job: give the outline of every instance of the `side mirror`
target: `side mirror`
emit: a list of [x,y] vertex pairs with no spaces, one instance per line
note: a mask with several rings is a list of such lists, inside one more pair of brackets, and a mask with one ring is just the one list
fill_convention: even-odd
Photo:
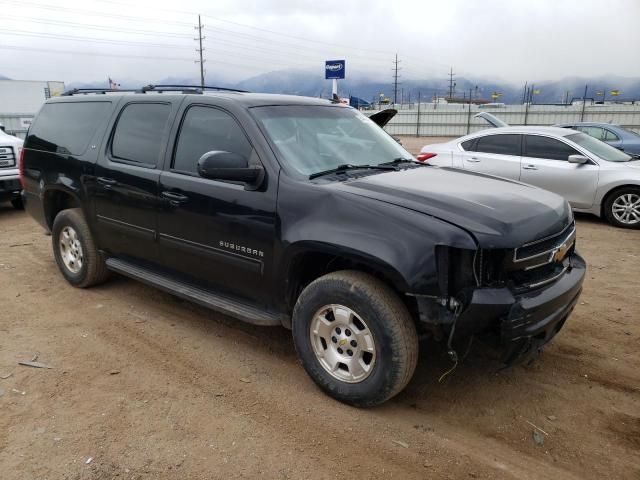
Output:
[[568,158],[569,163],[578,164],[585,164],[589,162],[589,160],[587,156],[581,155],[573,154],[575,155],[569,155]]
[[211,151],[202,155],[198,161],[197,166],[197,170],[199,175],[204,178],[218,180],[235,181],[250,184],[255,184],[262,179],[264,173],[262,167],[258,166],[250,166],[247,159],[243,156],[238,154],[224,151]]

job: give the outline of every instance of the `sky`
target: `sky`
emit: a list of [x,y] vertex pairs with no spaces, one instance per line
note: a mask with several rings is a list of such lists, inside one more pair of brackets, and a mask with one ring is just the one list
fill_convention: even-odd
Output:
[[118,82],[147,83],[168,77],[199,78],[197,32],[198,12],[202,15],[206,77],[234,82],[267,72],[288,69],[316,71],[323,76],[325,59],[346,59],[348,78],[385,81],[391,78],[393,61],[397,52],[402,79],[446,79],[451,67],[457,75],[478,79],[486,78],[513,83],[553,80],[576,76],[587,77],[615,76],[640,77],[638,50],[640,43],[640,0],[439,0],[273,0],[269,1],[233,0],[133,1],[115,0],[0,0],[0,74],[16,79],[80,82],[106,81],[109,76]]

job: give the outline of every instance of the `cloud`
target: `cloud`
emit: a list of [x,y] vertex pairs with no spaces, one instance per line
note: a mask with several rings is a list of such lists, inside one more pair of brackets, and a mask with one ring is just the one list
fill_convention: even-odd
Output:
[[348,75],[390,81],[393,56],[396,51],[401,59],[401,74],[404,79],[441,78],[444,82],[450,65],[462,76],[495,78],[512,82],[539,81],[574,76],[640,76],[640,66],[633,57],[635,45],[640,45],[640,3],[636,0],[610,0],[606,2],[567,0],[509,1],[488,0],[406,1],[273,0],[268,2],[243,0],[191,1],[162,5],[150,0],[133,3],[120,0],[90,0],[80,3],[69,0],[0,0],[4,18],[0,47],[3,59],[1,74],[14,78],[74,81],[90,81],[107,77],[133,79],[142,83],[169,76],[198,77],[195,27],[198,12],[203,13],[207,77],[236,80],[279,69],[302,69],[322,73],[322,61],[328,58],[346,58]]

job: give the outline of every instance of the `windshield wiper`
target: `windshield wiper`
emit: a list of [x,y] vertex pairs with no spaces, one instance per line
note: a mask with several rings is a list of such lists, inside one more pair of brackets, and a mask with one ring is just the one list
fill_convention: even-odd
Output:
[[314,173],[309,175],[309,179],[317,178],[317,177],[329,174],[336,173],[345,173],[350,170],[366,169],[385,170],[391,171],[395,171],[398,169],[396,167],[389,165],[363,165],[347,164],[343,164],[334,168]]
[[378,165],[397,165],[401,163],[412,162],[418,163],[411,158],[398,157],[388,162],[384,162]]

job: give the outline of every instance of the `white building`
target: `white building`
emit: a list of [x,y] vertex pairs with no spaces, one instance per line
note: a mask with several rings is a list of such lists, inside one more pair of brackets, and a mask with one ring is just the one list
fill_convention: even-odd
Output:
[[53,96],[57,96],[64,92],[65,87],[63,82],[55,81],[34,81],[12,80],[0,80],[0,122],[5,126],[6,132],[23,138],[34,116],[43,104],[45,100]]

